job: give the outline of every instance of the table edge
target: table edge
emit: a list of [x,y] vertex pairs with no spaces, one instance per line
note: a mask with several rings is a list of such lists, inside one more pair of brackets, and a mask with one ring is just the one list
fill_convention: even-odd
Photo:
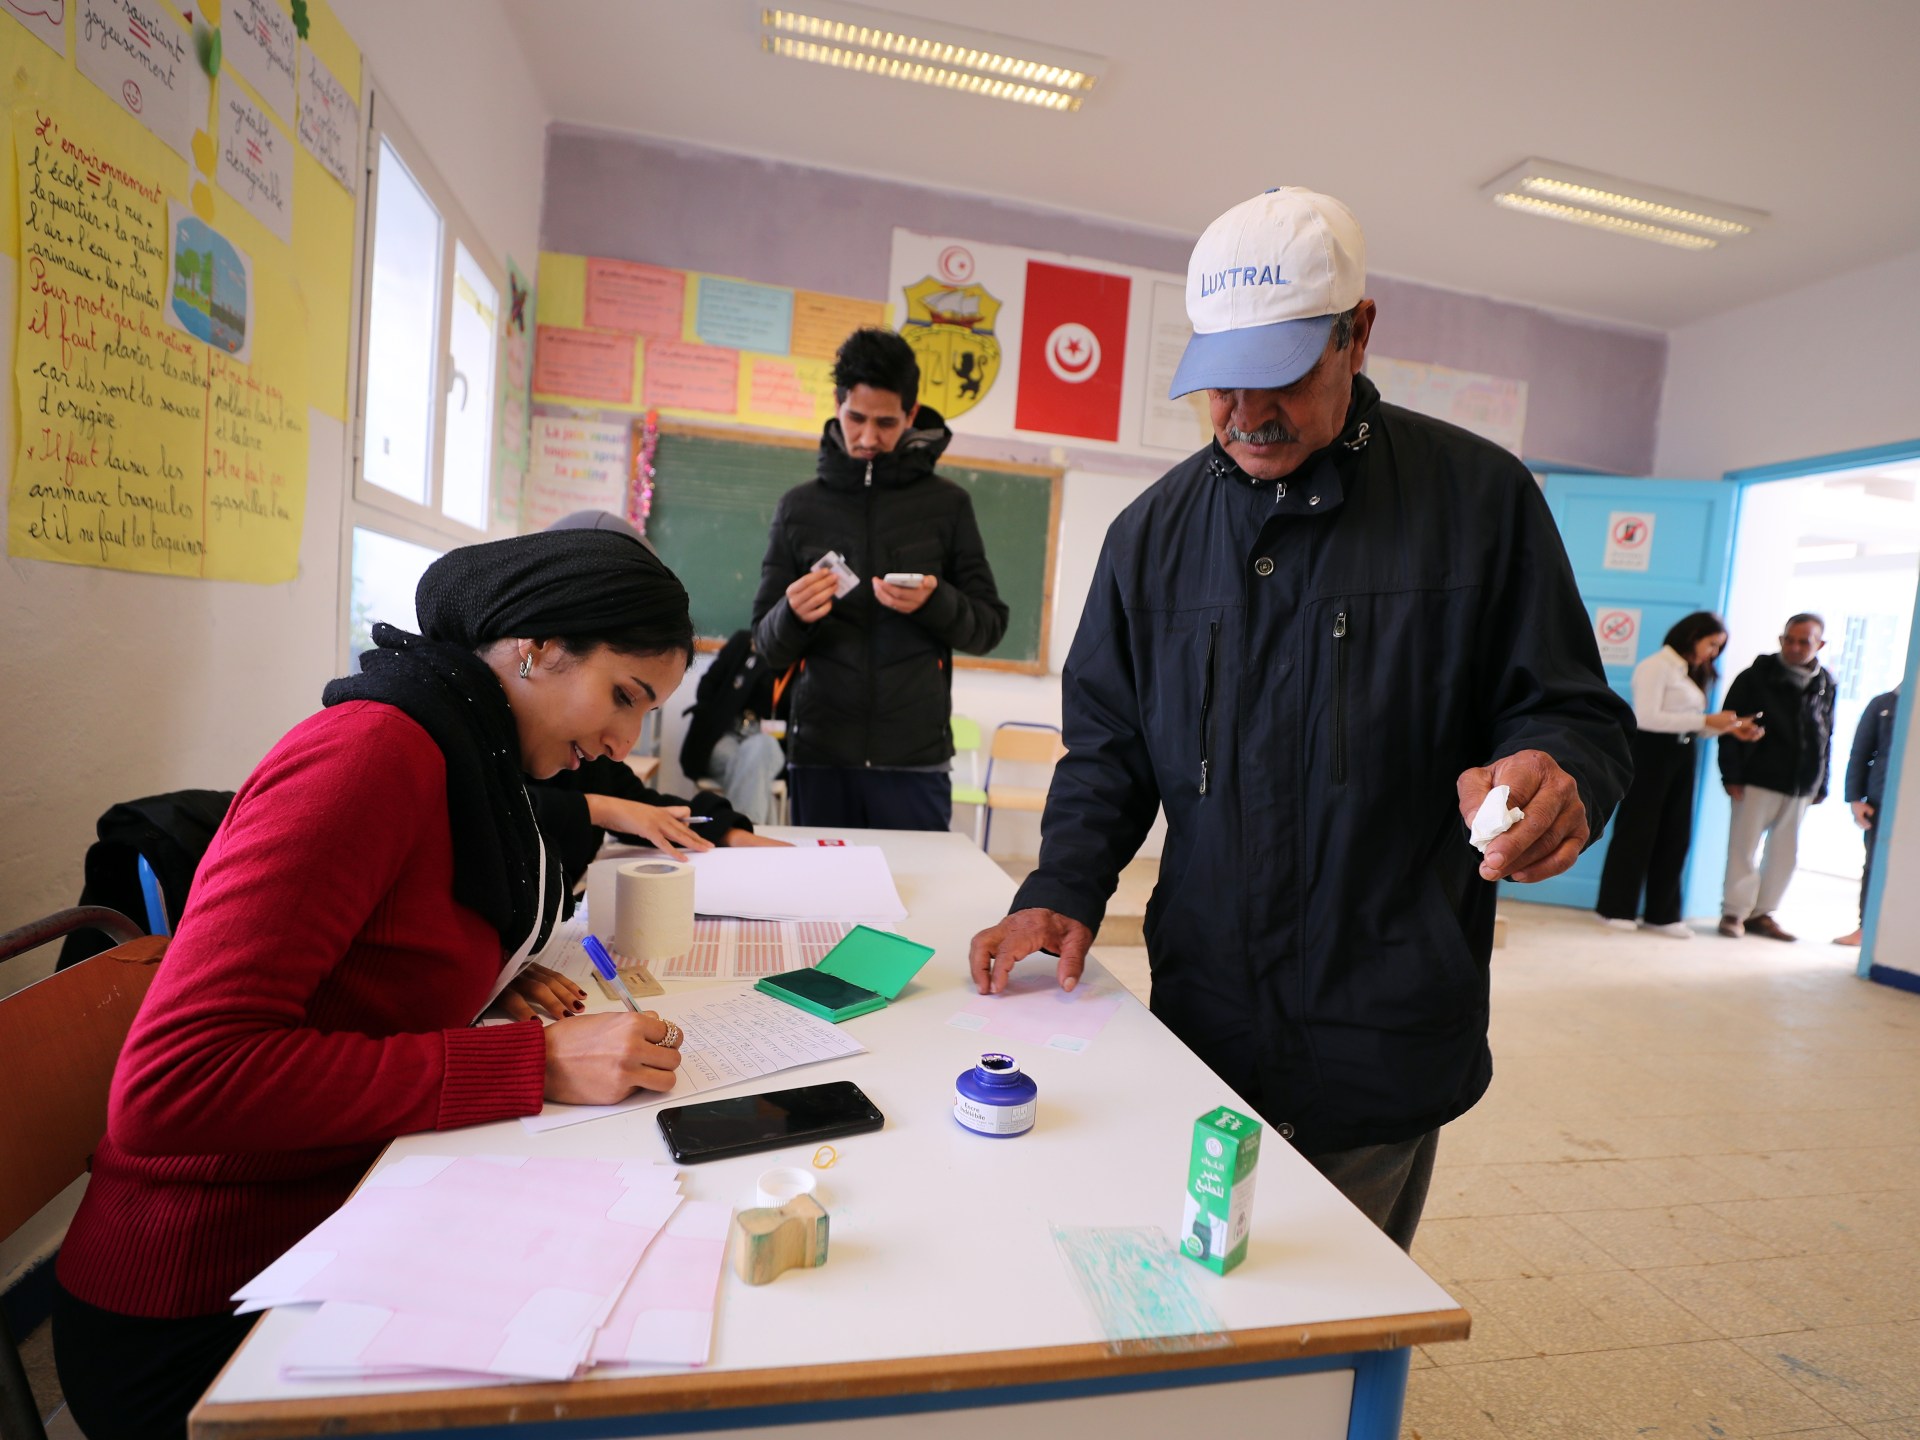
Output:
[[411,1428],[434,1429],[710,1411],[1000,1388],[1260,1363],[1466,1339],[1470,1330],[1469,1312],[1457,1308],[1393,1316],[1226,1332],[1224,1345],[1178,1351],[1098,1343],[758,1369],[383,1394],[198,1404],[189,1417],[190,1440],[284,1440],[323,1431],[329,1435],[378,1434]]

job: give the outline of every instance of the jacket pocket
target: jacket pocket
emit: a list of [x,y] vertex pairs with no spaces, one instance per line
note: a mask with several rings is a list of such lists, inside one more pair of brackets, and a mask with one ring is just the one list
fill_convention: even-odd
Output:
[[1343,610],[1336,614],[1332,632],[1335,648],[1335,679],[1332,721],[1332,778],[1336,784],[1344,784],[1347,778],[1347,743],[1349,624],[1348,612]]
[[1201,797],[1208,794],[1210,779],[1211,713],[1213,705],[1219,623],[1213,620],[1209,626],[1199,718],[1200,765],[1198,790]]

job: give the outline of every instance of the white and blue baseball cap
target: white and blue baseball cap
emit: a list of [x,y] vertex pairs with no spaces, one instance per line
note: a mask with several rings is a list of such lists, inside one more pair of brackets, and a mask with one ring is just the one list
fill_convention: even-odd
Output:
[[1298,187],[1273,188],[1232,208],[1209,225],[1191,252],[1185,302],[1193,333],[1171,384],[1169,399],[1204,389],[1273,388],[1293,383],[1310,370],[1322,355],[1335,318],[1363,299],[1365,283],[1365,242],[1360,226],[1348,207],[1332,197]]

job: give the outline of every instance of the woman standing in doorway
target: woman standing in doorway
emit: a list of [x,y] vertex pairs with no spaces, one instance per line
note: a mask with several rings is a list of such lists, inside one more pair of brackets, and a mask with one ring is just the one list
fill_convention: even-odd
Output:
[[1725,624],[1712,612],[1695,612],[1678,621],[1667,633],[1662,648],[1639,663],[1632,678],[1632,697],[1638,729],[1632,740],[1634,780],[1614,819],[1612,840],[1604,862],[1597,906],[1598,917],[1610,928],[1633,931],[1645,891],[1644,926],[1674,939],[1692,939],[1693,931],[1682,922],[1681,879],[1691,839],[1696,768],[1695,736],[1712,735],[1751,743],[1763,734],[1756,717],[1743,718],[1732,711],[1706,713],[1707,696],[1717,677],[1716,660],[1728,639]]

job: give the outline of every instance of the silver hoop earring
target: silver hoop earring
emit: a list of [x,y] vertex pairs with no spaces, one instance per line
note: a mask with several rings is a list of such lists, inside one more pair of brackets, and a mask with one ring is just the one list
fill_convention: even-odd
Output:
[[530,650],[524,654],[518,670],[519,677],[524,680],[530,678],[533,662]]

